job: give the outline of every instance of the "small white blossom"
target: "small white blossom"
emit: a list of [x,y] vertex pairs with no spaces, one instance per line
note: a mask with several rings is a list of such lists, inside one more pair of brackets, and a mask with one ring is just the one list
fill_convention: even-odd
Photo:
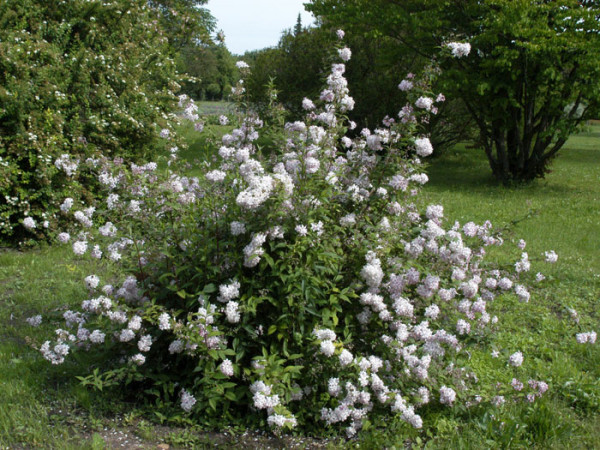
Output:
[[171,319],[168,313],[162,313],[159,317],[159,329],[162,330],[169,330],[171,327],[171,322],[170,324]]
[[545,252],[545,258],[546,262],[551,263],[556,263],[558,259],[558,255],[552,250],[550,251]]
[[230,377],[234,375],[234,369],[232,363],[229,359],[225,359],[221,364],[219,367],[219,369],[224,376]]
[[417,155],[424,157],[431,155],[433,152],[433,148],[431,143],[429,139],[427,138],[419,138],[415,140],[415,144]]
[[346,62],[350,60],[351,56],[352,53],[350,49],[346,47],[347,48],[340,49],[339,48],[338,53],[341,59]]
[[42,316],[40,315],[35,315],[37,316],[33,316],[26,319],[26,321],[30,326],[35,327],[39,326],[41,324],[42,320]]
[[190,412],[196,402],[196,400],[194,396],[184,389],[181,392],[181,407],[184,411],[189,412]]
[[27,217],[23,220],[23,224],[25,227],[26,228],[30,230],[36,228],[36,223],[33,218],[29,217]]
[[90,275],[85,278],[85,284],[87,288],[91,290],[96,289],[96,288],[99,284],[100,280],[98,276],[94,275]]
[[460,58],[464,56],[468,56],[471,50],[471,46],[469,43],[451,42],[445,45],[451,50],[453,56],[457,58]]
[[519,351],[514,353],[509,357],[509,364],[513,366],[514,367],[518,367],[522,365],[524,358],[523,359],[523,354]]
[[443,385],[440,389],[440,402],[449,406],[451,406],[455,400],[456,398],[456,392],[451,388],[444,386]]

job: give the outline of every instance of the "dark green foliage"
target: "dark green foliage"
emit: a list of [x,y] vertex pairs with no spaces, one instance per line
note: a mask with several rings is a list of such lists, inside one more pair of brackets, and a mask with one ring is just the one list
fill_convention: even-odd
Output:
[[182,92],[197,100],[226,100],[231,93],[231,88],[237,80],[237,71],[234,57],[223,44],[210,43],[206,44],[190,44],[181,49],[177,62],[179,71],[189,76],[182,84]]
[[178,51],[188,45],[194,45],[200,42],[210,42],[210,32],[214,31],[215,24],[215,20],[207,9],[203,7],[209,0],[147,0],[148,5],[159,13],[161,27],[169,40],[169,44],[172,50]]
[[245,85],[250,99],[261,111],[265,110],[268,99],[267,85],[273,78],[279,100],[290,113],[292,117],[302,117],[302,108],[301,104],[304,97],[314,99],[318,98],[327,74],[326,63],[330,58],[330,53],[332,37],[330,33],[320,29],[305,29],[297,33],[286,32],[282,37],[277,47],[262,50],[245,55],[244,59],[251,65],[251,74],[246,81]]
[[[298,23],[293,32],[289,31],[282,36],[278,46],[246,54],[244,59],[252,66],[252,72],[246,83],[250,99],[260,112],[264,110],[268,83],[272,79],[280,100],[287,110],[290,119],[299,119],[302,115],[302,98],[318,99],[324,78],[328,75],[323,70],[331,60],[331,44],[336,40],[335,29],[328,25],[299,30]],[[348,116],[359,124],[358,131],[363,127],[376,128],[384,116],[395,117],[399,109],[406,101],[406,95],[397,88],[399,82],[411,71],[418,72],[425,62],[421,56],[409,53],[405,48],[398,46],[396,39],[379,35],[375,40],[370,33],[355,32],[347,34],[345,40],[352,51],[352,58],[347,64],[346,74],[351,95],[356,101],[356,108]],[[449,99],[437,116],[433,116],[427,128],[437,154],[461,140],[471,137],[473,124],[462,102]]]
[[325,24],[344,27],[349,33],[362,33],[375,39],[391,39],[396,46],[417,57],[434,55],[439,47],[450,41],[469,41],[473,48],[470,56],[459,60],[448,59],[440,63],[445,72],[439,87],[449,98],[460,99],[479,129],[480,139],[495,177],[506,183],[513,181],[530,181],[547,173],[550,162],[563,145],[570,134],[585,120],[597,116],[600,110],[600,67],[597,56],[600,40],[597,19],[600,9],[597,1],[583,2],[572,0],[545,2],[525,0],[462,1],[412,0],[400,2],[389,0],[363,1],[313,0],[307,9],[320,16]]

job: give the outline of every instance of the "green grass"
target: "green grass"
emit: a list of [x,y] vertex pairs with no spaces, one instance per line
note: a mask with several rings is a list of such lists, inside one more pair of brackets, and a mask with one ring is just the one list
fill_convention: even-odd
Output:
[[198,111],[200,115],[216,115],[227,114],[232,112],[234,107],[233,103],[224,101],[200,101],[195,103],[199,107]]
[[[449,413],[445,410],[428,411],[424,432],[418,434],[399,421],[373,425],[358,441],[363,448],[404,447],[407,440],[418,448],[594,448],[600,440],[600,343],[586,347],[575,342],[575,333],[590,330],[600,331],[600,314],[597,306],[600,294],[600,126],[593,126],[586,132],[573,137],[555,161],[547,178],[521,188],[504,188],[492,179],[483,153],[460,146],[432,162],[428,170],[430,181],[424,190],[423,203],[443,204],[448,220],[481,222],[488,219],[500,227],[510,226],[505,247],[492,249],[494,258],[509,263],[519,252],[509,240],[525,239],[534,271],[540,270],[549,277],[544,284],[533,289],[530,304],[509,301],[492,306],[503,313],[501,326],[492,346],[503,353],[500,359],[491,358],[490,348],[472,353],[469,365],[480,374],[483,382],[509,382],[514,374],[506,366],[506,356],[519,348],[527,357],[527,373],[518,372],[524,382],[529,377],[548,381],[550,389],[545,398],[531,405],[527,403],[511,404],[498,411],[475,408]],[[213,439],[176,429],[164,429],[151,423],[151,416],[140,421],[142,410],[120,400],[118,396],[97,394],[81,387],[75,379],[98,363],[89,361],[72,362],[56,367],[44,362],[35,348],[51,336],[54,323],[68,307],[76,307],[86,296],[82,278],[94,271],[104,279],[111,276],[109,268],[93,269],[90,264],[73,256],[68,248],[49,247],[21,252],[10,249],[0,253],[0,430],[0,447],[101,448],[111,445],[103,428],[125,429],[142,439],[147,447],[163,440],[179,446],[211,444]],[[214,144],[188,127],[181,130],[190,146],[180,156],[190,162],[208,157]],[[550,267],[541,261],[541,254],[551,248],[559,254],[559,263]],[[24,319],[40,313],[46,319],[40,328],[31,328]],[[566,307],[576,308],[581,317],[579,326],[569,318]],[[214,128],[215,137],[226,129]]]
[[[548,278],[542,285],[533,289],[530,303],[525,305],[519,303],[495,305],[504,314],[500,330],[495,339],[494,347],[509,353],[520,348],[533,365],[528,376],[548,381],[551,389],[543,403],[545,411],[537,411],[538,405],[516,407],[501,417],[526,425],[514,434],[511,445],[522,446],[592,448],[600,441],[600,353],[598,345],[588,346],[576,344],[575,333],[592,330],[600,331],[600,314],[597,307],[600,291],[600,126],[594,126],[588,131],[571,138],[552,166],[553,171],[544,179],[525,187],[505,188],[493,180],[483,152],[459,146],[431,163],[428,172],[430,180],[424,191],[423,202],[444,205],[445,214],[450,224],[457,220],[463,224],[470,220],[480,223],[488,219],[499,228],[507,227],[507,241],[503,247],[491,250],[497,260],[514,263],[519,252],[512,243],[521,238],[527,242],[526,250],[532,260],[532,271],[542,271]],[[430,445],[457,448],[497,447],[508,432],[482,425],[490,418],[481,417],[455,422],[456,428],[431,440]],[[502,362],[482,353],[472,355],[472,364],[492,380],[508,376]],[[543,262],[543,252],[551,248],[559,254],[559,261],[552,267]],[[579,311],[580,323],[576,324],[566,311],[570,307]]]
[[[52,248],[41,250],[32,250],[25,253],[10,251],[0,253],[0,337],[0,441],[1,445],[16,445],[81,448],[82,438],[72,439],[78,434],[72,432],[64,414],[68,411],[73,414],[81,408],[81,394],[86,395],[74,381],[73,377],[62,374],[63,368],[52,367],[40,359],[39,353],[32,346],[39,346],[43,339],[51,336],[52,328],[48,323],[48,318],[57,318],[63,313],[67,304],[73,304],[86,295],[81,282],[86,275],[86,269],[90,265],[75,260],[67,249]],[[24,319],[35,314],[44,314],[44,323],[38,328],[31,328]]]

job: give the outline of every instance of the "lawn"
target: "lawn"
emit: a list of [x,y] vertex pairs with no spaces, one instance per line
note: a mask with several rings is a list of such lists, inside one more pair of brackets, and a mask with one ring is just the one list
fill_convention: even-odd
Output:
[[[600,331],[600,314],[597,306],[600,292],[600,126],[596,125],[571,139],[552,165],[553,173],[527,187],[500,187],[491,177],[483,153],[460,145],[432,161],[428,170],[430,181],[423,194],[423,203],[443,204],[448,221],[489,221],[506,231],[506,248],[492,249],[500,260],[511,264],[511,240],[525,239],[534,271],[542,270],[548,280],[533,289],[530,303],[503,303],[494,307],[507,311],[493,346],[498,351],[519,348],[531,362],[529,377],[547,381],[551,388],[544,398],[533,403],[507,404],[502,410],[464,409],[455,413],[433,413],[420,436],[410,439],[415,447],[440,448],[593,448],[600,440],[600,345],[577,345],[574,334],[583,331]],[[0,447],[99,448],[122,446],[149,448],[165,442],[173,446],[207,446],[215,442],[231,446],[279,447],[328,445],[322,441],[265,441],[263,437],[244,435],[242,430],[228,430],[228,434],[205,434],[191,427],[185,429],[162,423],[149,406],[130,404],[126,397],[94,391],[80,385],[75,376],[88,374],[98,362],[78,360],[57,367],[49,365],[33,347],[51,336],[54,320],[86,298],[83,278],[93,271],[110,280],[110,266],[92,270],[90,264],[74,257],[68,249],[51,246],[22,252],[6,248],[0,255],[0,383]],[[393,420],[385,427],[375,424],[358,439],[364,448],[401,447],[405,443],[401,424]],[[470,365],[491,380],[510,381],[511,374],[504,361],[484,351],[471,355]],[[191,148],[181,156],[191,161],[207,157],[210,146],[188,129],[184,132]],[[560,258],[555,266],[540,263],[545,250],[555,250]],[[24,319],[40,313],[45,318],[40,327],[32,328]],[[578,310],[579,324],[573,320],[567,308]]]

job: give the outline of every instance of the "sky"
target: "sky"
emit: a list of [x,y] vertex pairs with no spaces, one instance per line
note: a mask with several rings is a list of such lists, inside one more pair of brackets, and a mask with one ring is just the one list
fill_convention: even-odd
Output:
[[256,50],[277,45],[283,30],[293,28],[296,23],[298,14],[301,13],[303,26],[313,24],[312,15],[305,11],[303,5],[308,0],[210,0],[205,6],[217,20],[217,30],[224,30],[226,47],[234,54],[241,54],[249,50]]

